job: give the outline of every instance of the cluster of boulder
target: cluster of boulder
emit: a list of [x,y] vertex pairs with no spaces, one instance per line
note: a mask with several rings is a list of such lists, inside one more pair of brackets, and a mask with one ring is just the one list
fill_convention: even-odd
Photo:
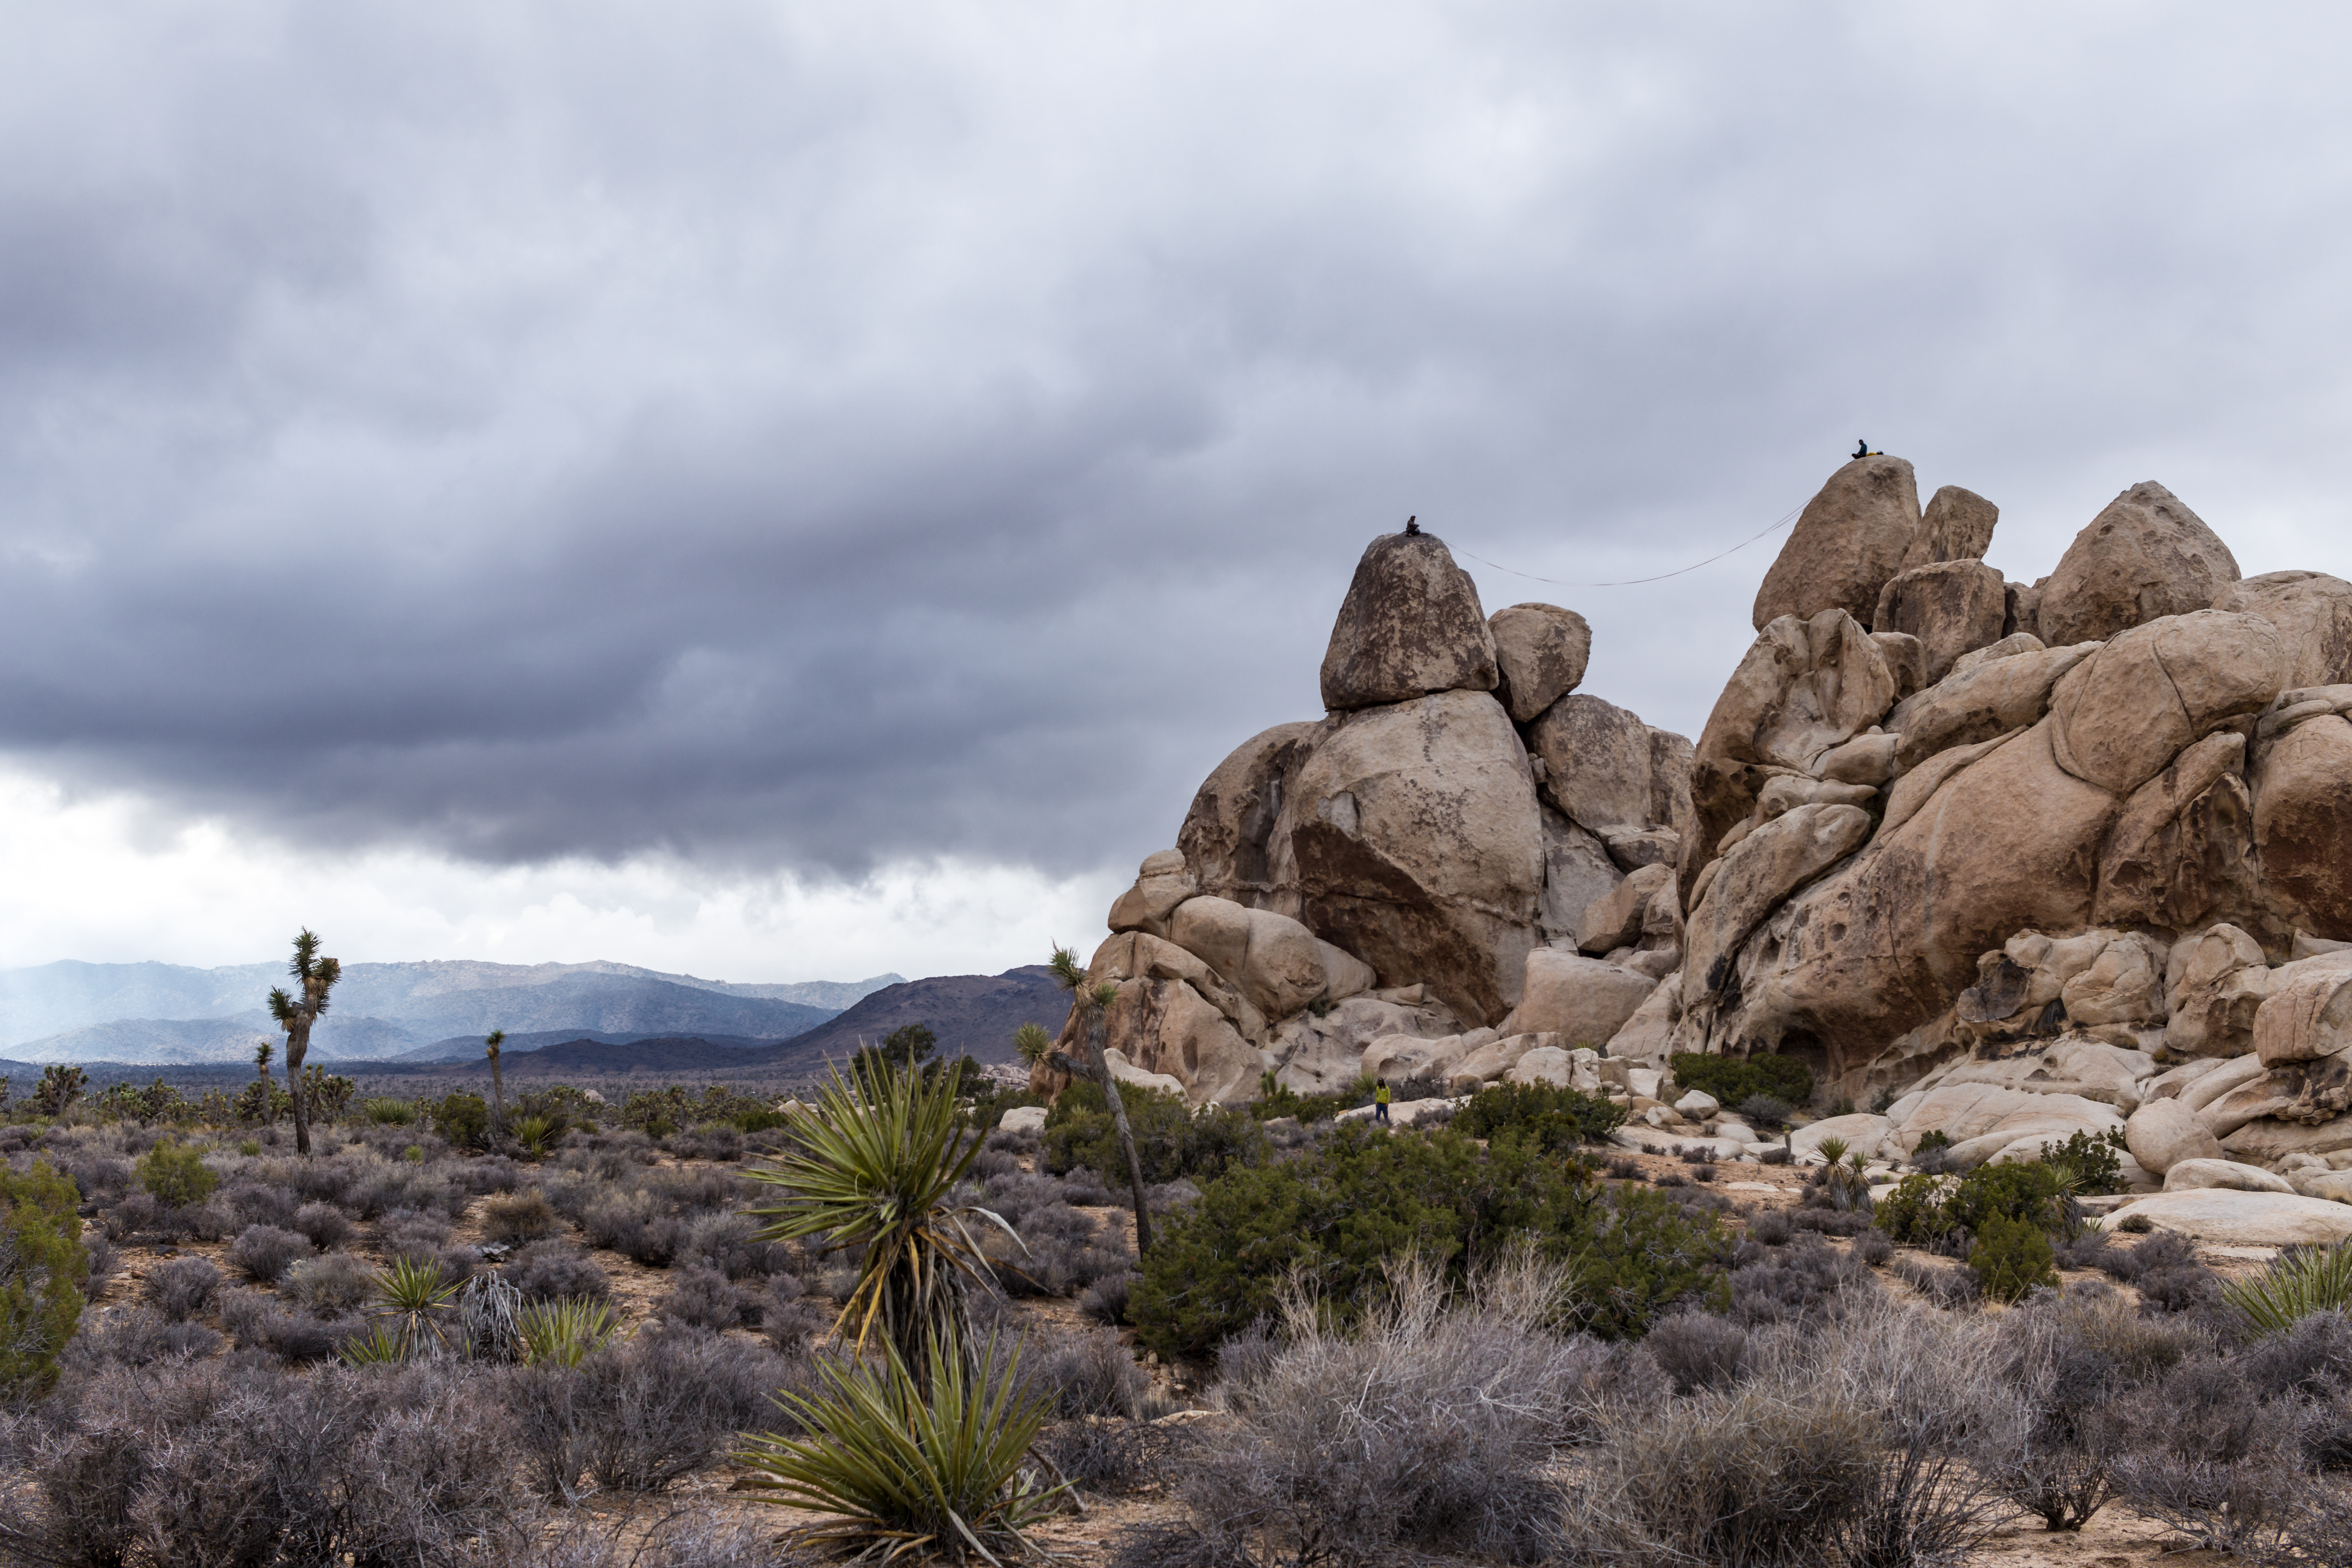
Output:
[[1847,463],[1806,507],[1756,597],[1755,637],[1694,742],[1582,691],[1591,631],[1572,610],[1524,603],[1488,615],[1440,539],[1413,531],[1375,539],[1357,568],[1321,668],[1325,718],[1273,728],[1235,750],[1202,785],[1176,839],[1116,902],[1090,973],[1118,987],[1108,1030],[1114,1070],[1208,1104],[1250,1100],[1268,1082],[1311,1093],[1376,1073],[1469,1091],[1497,1079],[1596,1083],[1663,1107],[1656,1074],[1674,1052],[1793,1054],[1811,1066],[1823,1097],[1883,1107],[1847,1141],[1895,1158],[1931,1130],[1950,1137],[1962,1159],[2030,1156],[2047,1137],[2122,1129],[2143,1185],[2221,1161],[2323,1197],[2351,1197],[2352,1048],[2352,584],[2302,571],[2242,579],[2226,544],[2161,485],[2134,485],[2082,530],[2050,578],[2020,584],[1983,563],[1999,513],[1984,498],[1948,486],[1921,509],[1910,464],[1879,455]]

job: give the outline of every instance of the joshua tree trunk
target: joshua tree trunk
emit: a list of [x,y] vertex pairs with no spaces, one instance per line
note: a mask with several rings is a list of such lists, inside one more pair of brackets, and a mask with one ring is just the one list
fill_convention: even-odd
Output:
[[502,1136],[506,1124],[506,1110],[504,1106],[501,1065],[501,1047],[505,1037],[503,1029],[494,1029],[486,1038],[486,1052],[493,1075],[493,1129]]
[[1108,1009],[1097,1005],[1090,1010],[1087,1019],[1087,1042],[1096,1080],[1103,1089],[1130,1174],[1137,1233],[1137,1254],[1140,1259],[1150,1248],[1150,1227],[1142,1168],[1115,1078],[1107,1061]]
[[298,1152],[306,1157],[310,1152],[303,1066],[312,1026],[328,1008],[329,994],[341,976],[338,960],[317,955],[320,939],[306,928],[294,940],[295,955],[289,971],[302,984],[299,1001],[283,988],[274,988],[268,998],[272,1017],[287,1031],[286,1059],[292,1111],[296,1128]]

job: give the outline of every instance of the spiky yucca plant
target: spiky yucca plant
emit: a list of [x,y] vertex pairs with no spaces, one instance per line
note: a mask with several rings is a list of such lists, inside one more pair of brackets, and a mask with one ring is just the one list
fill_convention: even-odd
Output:
[[512,1135],[528,1157],[533,1159],[543,1158],[553,1147],[556,1138],[555,1124],[544,1115],[530,1115],[517,1120],[511,1126]]
[[2260,1275],[2224,1284],[2223,1298],[2242,1320],[2244,1335],[2251,1340],[2283,1331],[2303,1318],[2322,1310],[2352,1307],[2352,1240],[2326,1247],[2308,1247],[2282,1254]]
[[816,1368],[825,1386],[813,1397],[784,1392],[778,1402],[807,1429],[804,1438],[752,1433],[737,1459],[758,1474],[749,1485],[769,1500],[836,1518],[802,1531],[803,1541],[886,1561],[907,1556],[1001,1563],[1003,1554],[1037,1549],[1026,1531],[1059,1510],[1066,1487],[1045,1485],[1025,1461],[1047,1412],[1045,1398],[1022,1392],[1017,1350],[999,1361],[993,1339],[976,1357],[966,1357],[934,1336],[924,1346],[926,1377],[919,1379],[886,1340],[880,1363],[825,1360]]
[[1025,1064],[1034,1066],[1050,1053],[1054,1045],[1054,1037],[1041,1026],[1033,1021],[1020,1026],[1012,1040],[1017,1056]]
[[901,1069],[869,1056],[854,1062],[847,1079],[836,1072],[820,1091],[814,1115],[799,1120],[791,1142],[772,1160],[747,1169],[748,1178],[779,1190],[779,1201],[749,1211],[768,1219],[764,1239],[824,1238],[834,1250],[858,1253],[858,1279],[835,1327],[861,1354],[877,1331],[909,1368],[924,1365],[929,1342],[960,1342],[965,1324],[965,1290],[992,1279],[971,1222],[992,1223],[1019,1244],[1010,1226],[990,1210],[955,1201],[953,1194],[980,1151],[983,1134],[959,1126],[954,1078]]
[[521,1358],[525,1364],[577,1367],[587,1356],[609,1344],[617,1335],[621,1321],[608,1303],[578,1298],[564,1298],[523,1307],[517,1319]]

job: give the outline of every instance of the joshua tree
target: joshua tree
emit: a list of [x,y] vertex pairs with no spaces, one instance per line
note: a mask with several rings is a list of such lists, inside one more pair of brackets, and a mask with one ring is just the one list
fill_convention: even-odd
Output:
[[1073,950],[1056,945],[1050,964],[1059,985],[1073,997],[1073,1016],[1081,1022],[1087,1058],[1082,1063],[1059,1051],[1046,1058],[1056,1069],[1089,1079],[1102,1089],[1129,1171],[1136,1220],[1138,1257],[1147,1254],[1150,1245],[1150,1219],[1141,1164],[1116,1080],[1107,1063],[1108,1010],[1117,995],[1117,986],[1108,983],[1091,988]]
[[261,1100],[262,1116],[266,1125],[274,1125],[274,1092],[269,1066],[274,1054],[274,1043],[265,1040],[257,1045],[255,1058],[262,1089]]
[[294,952],[289,970],[301,985],[299,1001],[283,987],[272,989],[268,1000],[272,1017],[287,1031],[286,1059],[299,1153],[307,1156],[310,1152],[305,1089],[302,1074],[310,1032],[318,1018],[328,1010],[330,991],[340,979],[340,963],[334,958],[318,956],[321,938],[305,927],[293,941]]
[[1031,1022],[1021,1025],[1013,1037],[1013,1047],[1023,1064],[1034,1066],[1052,1052],[1053,1037],[1041,1025]]
[[486,1053],[493,1076],[493,1127],[502,1131],[506,1123],[500,1060],[502,1045],[506,1037],[503,1028],[492,1030],[486,1037]]

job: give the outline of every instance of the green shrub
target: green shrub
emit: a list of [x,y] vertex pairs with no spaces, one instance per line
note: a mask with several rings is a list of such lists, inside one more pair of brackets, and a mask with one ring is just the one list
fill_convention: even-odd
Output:
[[2037,1162],[2010,1162],[1981,1166],[1959,1178],[1919,1173],[1906,1176],[1876,1208],[1877,1224],[1898,1242],[1927,1247],[1961,1231],[1979,1235],[1990,1218],[2023,1223],[2042,1233],[2060,1228],[2065,1220],[2061,1203],[2067,1179],[2058,1168]]
[[1694,1053],[1678,1053],[1670,1058],[1674,1082],[1685,1090],[1696,1089],[1708,1094],[1724,1105],[1738,1105],[1752,1096],[1767,1095],[1800,1107],[1809,1102],[1814,1088],[1811,1071],[1795,1058],[1768,1054],[1741,1058]]
[[416,1116],[415,1108],[407,1101],[394,1097],[375,1097],[364,1101],[363,1111],[368,1121],[374,1124],[405,1126],[414,1122]]
[[1203,1184],[1203,1199],[1172,1218],[1144,1263],[1129,1306],[1142,1344],[1164,1356],[1203,1354],[1272,1310],[1293,1272],[1344,1318],[1378,1292],[1389,1259],[1418,1253],[1458,1281],[1527,1239],[1578,1267],[1580,1289],[1569,1313],[1575,1325],[1609,1337],[1638,1336],[1662,1310],[1688,1297],[1720,1298],[1725,1238],[1712,1216],[1691,1222],[1666,1195],[1631,1188],[1605,1194],[1584,1169],[1520,1140],[1502,1139],[1486,1146],[1451,1127],[1412,1138],[1393,1137],[1368,1125],[1349,1123],[1294,1160],[1234,1167]]
[[198,1152],[185,1145],[169,1141],[159,1142],[138,1162],[137,1172],[142,1187],[167,1207],[177,1208],[203,1202],[217,1186],[217,1175],[204,1164]]
[[488,1145],[490,1110],[480,1095],[457,1090],[438,1100],[426,1100],[418,1102],[445,1139],[459,1148],[480,1148]]
[[1991,1300],[2006,1302],[2020,1301],[2035,1287],[2057,1285],[2053,1248],[2046,1232],[2032,1224],[1995,1214],[1988,1215],[1977,1230],[1968,1261],[1979,1275],[1983,1294]]
[[1952,1146],[1952,1141],[1947,1132],[1941,1130],[1930,1130],[1918,1139],[1912,1151],[1914,1157],[1932,1150],[1947,1149]]
[[[1269,1146],[1262,1127],[1244,1112],[1212,1107],[1194,1113],[1181,1096],[1123,1084],[1120,1097],[1147,1182],[1157,1184],[1185,1178],[1201,1184],[1235,1167],[1257,1163],[1265,1159]],[[1115,1183],[1125,1178],[1127,1167],[1102,1089],[1092,1082],[1074,1081],[1049,1114],[1045,1131],[1043,1161],[1046,1170],[1058,1176],[1083,1164]]]
[[1471,1137],[1518,1139],[1553,1153],[1566,1153],[1585,1143],[1601,1142],[1626,1120],[1626,1110],[1613,1102],[1568,1088],[1535,1083],[1491,1085],[1476,1093],[1456,1114],[1452,1125]]
[[28,1171],[19,1173],[0,1167],[0,1397],[17,1399],[45,1394],[56,1380],[58,1356],[75,1331],[82,1305],[81,1287],[90,1268],[78,1214],[79,1193],[73,1182],[52,1170],[46,1160],[37,1158]]
[[1359,1102],[1353,1096],[1335,1094],[1303,1095],[1276,1081],[1276,1075],[1271,1070],[1262,1075],[1260,1097],[1248,1107],[1249,1115],[1261,1121],[1287,1117],[1307,1123],[1330,1119]]
[[2069,1190],[2077,1194],[2105,1194],[2123,1191],[2119,1152],[2126,1146],[2121,1131],[2112,1130],[2099,1136],[2080,1130],[2062,1142],[2042,1144],[2042,1163],[2057,1171],[2069,1184]]

